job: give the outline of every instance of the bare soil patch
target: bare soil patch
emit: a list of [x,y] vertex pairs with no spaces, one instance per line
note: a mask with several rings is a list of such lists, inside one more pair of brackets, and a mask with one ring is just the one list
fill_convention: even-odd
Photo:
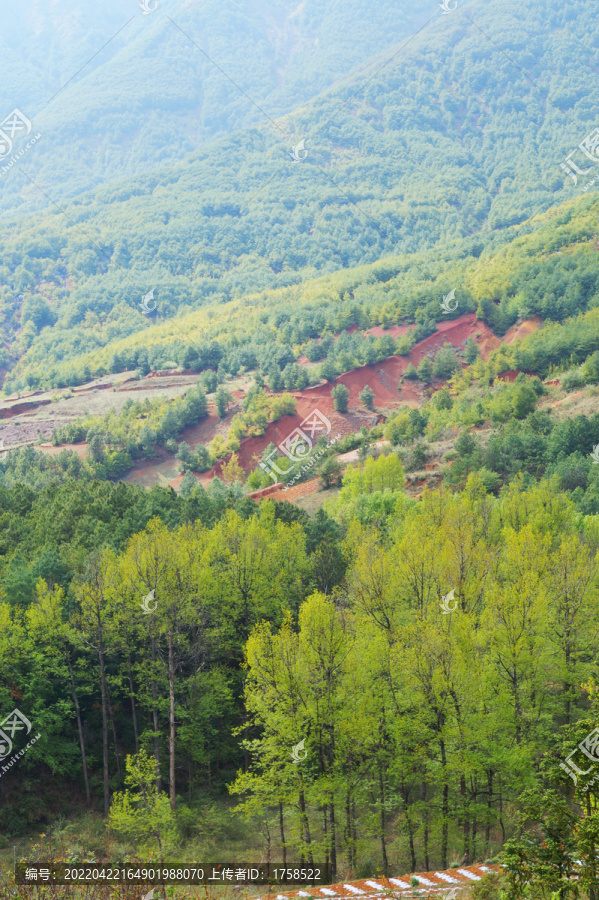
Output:
[[538,316],[533,316],[532,318],[524,320],[523,321],[512,326],[506,333],[503,338],[503,342],[507,344],[512,344],[517,340],[525,337],[537,330],[543,324],[543,320]]

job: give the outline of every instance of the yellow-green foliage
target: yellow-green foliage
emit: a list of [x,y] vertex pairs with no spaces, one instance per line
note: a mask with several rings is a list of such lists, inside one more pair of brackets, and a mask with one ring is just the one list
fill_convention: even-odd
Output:
[[295,413],[297,401],[291,394],[271,395],[262,390],[251,396],[245,410],[235,415],[232,420],[225,441],[214,439],[211,445],[213,455],[218,456],[225,452],[238,450],[241,440],[247,436],[260,436],[264,433],[269,422],[273,422],[285,415],[291,415]]
[[340,495],[342,501],[356,497],[361,494],[369,494],[379,491],[397,491],[402,489],[405,483],[404,471],[400,461],[396,454],[390,453],[379,456],[376,460],[372,457],[368,457],[364,464],[355,468],[350,463],[347,467],[343,479],[343,485]]
[[138,402],[128,401],[120,411],[111,409],[104,416],[96,417],[87,416],[80,422],[59,428],[55,433],[55,442],[63,443],[83,440],[89,432],[101,435],[107,443],[125,448],[142,442],[143,433],[151,431],[155,437],[175,438],[184,426],[197,422],[208,411],[205,395],[200,388],[192,388],[185,396],[170,400],[160,398]]

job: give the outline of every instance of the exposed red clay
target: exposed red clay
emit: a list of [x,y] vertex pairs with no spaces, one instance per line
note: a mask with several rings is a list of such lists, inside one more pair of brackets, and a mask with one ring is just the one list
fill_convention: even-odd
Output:
[[495,380],[506,382],[510,382],[510,383],[514,382],[520,373],[516,370],[511,370],[498,374]]
[[325,898],[355,898],[361,894],[365,900],[383,900],[388,897],[414,897],[411,879],[418,881],[418,894],[419,898],[439,896],[440,892],[447,893],[453,888],[458,892],[479,882],[486,876],[499,871],[501,867],[496,864],[474,864],[441,871],[437,870],[389,877],[380,876],[348,882],[341,882],[321,887],[311,887],[308,895],[305,888],[284,893],[265,895],[270,900],[288,900],[288,898],[320,897]]
[[503,343],[510,344],[521,338],[525,337],[540,328],[544,321],[538,316],[533,316],[532,318],[525,320],[518,324],[513,325],[505,334],[503,338]]
[[37,447],[37,449],[49,456],[58,456],[63,450],[75,452],[80,458],[85,458],[88,453],[88,444],[85,442],[75,444],[61,444],[59,447],[51,444],[42,444]]
[[[414,346],[408,357],[392,356],[380,362],[352,370],[339,376],[334,384],[326,382],[292,393],[296,400],[296,413],[269,424],[263,435],[248,437],[242,440],[237,455],[240,466],[248,474],[255,468],[259,459],[269,444],[280,445],[316,408],[331,421],[331,434],[348,434],[358,430],[366,421],[356,418],[357,409],[363,408],[358,396],[367,384],[375,393],[374,407],[392,409],[402,405],[420,406],[433,388],[423,386],[421,382],[405,380],[399,384],[410,362],[416,367],[424,356],[432,357],[446,342],[461,349],[470,335],[489,352],[492,345],[501,343],[485,323],[477,319],[473,312],[453,320],[439,323],[436,332]],[[223,431],[223,422],[212,414],[197,426],[185,431],[183,438],[193,446],[198,443],[208,443],[218,431]],[[348,414],[340,414],[335,409],[330,390],[338,383],[346,385],[350,392]],[[229,457],[219,461],[210,471],[201,475],[201,483],[207,483],[215,476],[222,477],[222,468]],[[399,333],[405,333],[410,326],[395,326]],[[244,395],[237,390],[234,394],[236,400],[241,400]],[[381,326],[374,326],[383,332]]]
[[520,374],[528,375],[532,377],[536,373],[532,373],[519,370],[511,370],[498,374],[491,382],[492,385],[496,380],[513,383]]
[[[447,342],[460,349],[471,335],[476,342],[484,359],[501,341],[484,322],[477,320],[475,313],[468,313],[455,319],[439,323],[436,332],[414,346],[407,356],[392,356],[376,364],[361,367],[340,375],[333,384],[327,382],[293,393],[297,403],[296,413],[269,424],[264,435],[244,438],[237,453],[240,465],[247,474],[255,468],[256,462],[270,443],[278,446],[316,409],[331,421],[331,437],[337,434],[346,435],[359,430],[363,424],[370,428],[375,421],[401,405],[420,406],[431,392],[442,383],[425,387],[421,382],[401,379],[409,364],[418,365],[424,356],[431,358]],[[213,403],[209,403],[209,416],[195,426],[187,428],[180,437],[193,447],[199,444],[206,445],[218,434],[225,434],[234,409],[223,419],[216,416]],[[137,464],[126,480],[144,479],[156,465],[164,468],[172,456],[159,447],[157,460]],[[0,420],[50,402],[24,399],[33,393],[21,397],[15,405],[0,407]],[[345,384],[350,390],[348,414],[341,414],[335,410],[331,392],[335,383]],[[375,326],[366,332],[378,337],[389,333],[395,337],[404,334],[414,326],[404,324],[389,327]],[[358,396],[367,384],[374,392],[375,412],[366,411]],[[196,476],[205,485],[216,475],[220,476],[228,458],[219,461],[210,471]],[[145,376],[155,378],[194,373],[165,371]],[[285,492],[288,500],[296,488],[301,493],[310,482],[304,482]],[[518,327],[532,330],[537,327],[536,320],[529,320]],[[177,476],[167,482],[178,491],[182,476]],[[236,389],[232,393],[237,405],[246,394]],[[86,452],[85,444],[72,447],[80,456]],[[54,456],[62,448],[43,448]],[[91,389],[107,386],[96,383]],[[358,327],[352,326],[348,331],[356,331]]]
[[415,327],[414,325],[405,324],[401,325],[391,325],[386,329],[380,325],[374,326],[368,329],[364,333],[367,335],[372,335],[375,337],[381,337],[385,335],[390,335],[395,338],[405,335],[410,329]]
[[416,367],[425,355],[430,356],[445,343],[449,343],[456,347],[462,347],[469,337],[473,337],[479,347],[482,358],[486,359],[490,352],[502,343],[501,339],[496,336],[485,322],[477,319],[475,313],[468,313],[455,319],[438,324],[436,332],[414,346],[410,354],[410,360]]
[[4,406],[0,407],[0,419],[5,419],[31,411],[41,406],[49,405],[52,401],[48,399],[46,400],[39,400],[28,402],[20,402],[10,406]]
[[249,493],[248,497],[257,501],[270,496],[275,493],[282,491],[284,488],[284,484],[278,483],[262,489]]
[[284,489],[272,497],[277,501],[283,501],[294,502],[303,497],[317,492],[321,486],[318,478],[296,484],[286,490]]

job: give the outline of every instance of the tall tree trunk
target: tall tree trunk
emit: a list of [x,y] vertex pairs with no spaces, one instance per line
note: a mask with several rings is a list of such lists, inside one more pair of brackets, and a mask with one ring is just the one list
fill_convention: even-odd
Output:
[[117,770],[117,775],[121,775],[120,763],[117,742],[116,731],[114,719],[113,707],[112,705],[110,691],[108,683],[107,684],[107,694],[109,715],[113,736],[115,751],[115,755]]
[[449,786],[446,780],[443,786],[442,801],[442,815],[443,819],[442,824],[442,840],[441,844],[442,864],[442,868],[445,869],[448,867],[448,837],[449,815]]
[[[336,832],[335,809],[332,788],[331,791],[328,808],[329,812],[330,836],[330,851],[331,873],[333,880],[335,880],[337,868],[336,847]],[[332,724],[329,728],[330,736],[328,756],[328,770],[329,776],[332,781],[334,768],[335,754],[335,740],[334,727]]]
[[409,812],[409,801],[408,797],[409,793],[407,787],[402,792],[402,796],[404,807],[404,813],[406,821],[408,833],[410,854],[411,858],[411,872],[415,872],[417,867],[414,842],[414,827]]
[[328,835],[327,807],[325,803],[322,808],[323,820],[323,842],[325,849],[325,865],[328,869],[330,862],[330,857]]
[[91,797],[87,765],[85,748],[79,702],[76,690],[76,686],[70,653],[66,650],[66,654],[71,680],[71,686],[76,715],[81,754],[87,805],[89,809],[91,806]]
[[476,844],[477,838],[477,815],[476,813],[477,807],[478,785],[475,777],[472,784],[472,796],[473,812],[471,826],[472,824],[472,851],[471,860],[474,861],[477,857],[477,848]]
[[385,794],[384,775],[382,761],[379,759],[379,785],[380,793],[381,815],[381,848],[383,864],[383,870],[386,878],[388,875],[388,860],[386,848],[386,829],[385,800]]
[[335,808],[334,802],[330,801],[329,806],[330,839],[330,849],[331,873],[334,881],[336,876],[337,870],[336,843],[336,831]]
[[427,789],[426,782],[421,782],[421,799],[423,806],[423,847],[425,871],[430,871],[429,860],[429,840],[428,817],[428,812],[426,806],[426,799]]
[[104,813],[106,817],[109,812],[110,801],[109,786],[108,749],[108,724],[107,701],[107,688],[105,675],[104,654],[101,639],[98,651],[100,667],[101,685],[102,725],[103,759],[103,781]]
[[132,671],[132,666],[130,653],[128,653],[128,675],[133,726],[134,731],[135,751],[137,755],[140,749],[139,744],[139,740],[137,719],[135,701],[135,695]]
[[287,863],[287,852],[285,835],[284,828],[283,805],[281,801],[279,801],[279,823],[283,860],[283,867],[286,867]]
[[[159,724],[158,721],[158,697],[157,686],[154,674],[153,673],[152,688],[152,708],[154,736],[154,751],[156,771],[156,788],[159,792],[161,788],[160,761]],[[155,638],[152,636],[152,654],[153,672],[154,672],[156,660],[156,647]]]
[[350,876],[355,872],[355,851],[352,834],[352,824],[351,801],[351,791],[348,783],[346,794],[346,803],[345,807],[346,811],[346,840],[347,844],[348,860],[350,871]]
[[[305,845],[308,849],[308,861],[311,867],[313,864],[313,855],[311,845],[311,838],[308,818],[306,812],[305,796],[302,783],[299,793],[299,798],[300,818],[302,825],[303,838]],[[303,857],[303,850],[302,852],[302,859]]]
[[[591,877],[591,885],[589,888],[589,900],[598,900],[599,896],[599,892],[597,888],[599,881],[597,877],[597,855],[594,843],[592,840],[589,847],[588,859],[591,870],[589,873]],[[590,793],[587,793],[586,802],[586,810],[587,818],[591,817],[594,811],[591,805],[591,800]]]
[[348,861],[351,874],[355,871],[355,847],[352,832],[352,789],[353,767],[353,760],[351,750],[348,757],[348,772],[346,784],[346,838],[348,850]]
[[448,853],[448,837],[449,815],[449,787],[447,777],[447,764],[445,743],[442,739],[440,742],[442,767],[444,780],[442,791],[442,833],[441,846],[442,868],[445,869],[448,867],[447,857]]
[[492,814],[493,782],[493,777],[494,773],[492,769],[487,769],[487,819],[485,829],[485,843],[486,853],[488,854],[490,843],[490,837]]
[[172,632],[169,630],[168,637],[169,667],[169,789],[171,809],[174,813],[176,806],[175,781],[175,671],[174,654]]
[[461,810],[463,837],[463,853],[466,860],[466,864],[468,864],[470,860],[470,828],[469,815],[467,807],[466,790],[466,781],[465,774],[461,772],[460,779],[460,790]]
[[358,866],[357,865],[357,835],[356,820],[357,822],[355,803],[355,796],[352,795],[351,805],[352,815],[352,838],[354,858],[354,865]]

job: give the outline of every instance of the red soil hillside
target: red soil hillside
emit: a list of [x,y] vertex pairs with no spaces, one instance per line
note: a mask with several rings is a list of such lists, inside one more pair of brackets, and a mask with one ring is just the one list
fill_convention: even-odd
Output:
[[511,371],[506,371],[498,375],[496,380],[506,382],[510,382],[510,383],[514,382],[520,373],[516,370],[509,370]]
[[292,486],[287,490],[282,490],[272,494],[272,499],[276,501],[285,501],[293,503],[302,497],[315,493],[319,490],[320,485],[318,477],[308,481],[302,482]]
[[196,425],[187,427],[181,436],[181,440],[185,441],[193,448],[198,444],[208,445],[218,432],[225,434],[226,429],[223,425],[223,421],[210,409],[209,414]]
[[507,344],[513,344],[517,339],[523,338],[537,330],[543,324],[543,320],[538,315],[514,325],[504,334],[503,342]]
[[386,335],[390,335],[395,339],[406,334],[410,328],[415,327],[412,325],[407,325],[393,325],[386,329],[382,326],[373,326],[365,331],[365,335],[372,335],[375,337],[380,337]]
[[[448,343],[461,350],[469,336],[474,338],[484,359],[502,341],[472,312],[457,318],[439,323],[436,332],[415,345],[407,357],[393,356],[371,366],[365,366],[342,374],[336,381],[347,386],[350,392],[348,414],[341,414],[336,411],[331,396],[332,384],[326,383],[294,393],[297,403],[296,413],[269,425],[264,435],[244,439],[238,452],[239,463],[247,474],[255,468],[256,460],[271,442],[275,445],[282,443],[316,409],[331,422],[330,437],[354,433],[364,425],[369,428],[377,422],[377,414],[385,415],[400,405],[420,406],[431,390],[418,382],[404,380],[399,391],[398,386],[409,363],[418,366],[424,356],[432,358],[443,344]],[[118,393],[131,390],[156,390],[156,381],[174,396],[181,396],[199,377],[198,373],[190,374],[169,372],[137,382],[128,377],[130,373],[107,377],[84,387],[90,397],[94,390],[109,387]],[[154,484],[171,484],[176,490],[180,483],[177,460],[164,448],[158,448],[156,460],[139,462],[124,480],[150,487]],[[216,434],[226,434],[232,415],[237,411],[249,384],[249,379],[247,384],[238,381],[232,393],[237,404],[224,419],[218,419],[211,401],[208,416],[197,425],[186,429],[181,436],[192,448],[199,444],[208,445]],[[47,400],[32,393],[0,403],[0,417],[22,416]],[[376,336],[390,334],[397,337],[406,333],[412,325],[395,325],[387,330],[377,325],[366,332]],[[360,402],[359,394],[368,384],[375,394],[375,412],[367,411]],[[541,321],[530,319],[505,337],[509,340],[535,329]],[[222,471],[222,461],[210,471],[202,474],[199,479],[205,484]],[[47,446],[40,448],[52,455],[63,449]],[[72,448],[82,456],[86,451],[85,443]],[[37,438],[36,423],[32,422],[31,442]],[[8,426],[4,425],[4,435],[9,439]],[[39,427],[45,436],[44,423]]]
[[414,346],[410,354],[410,360],[416,367],[425,355],[430,356],[445,343],[449,343],[458,348],[463,347],[469,337],[473,337],[479,348],[482,358],[486,359],[492,350],[500,346],[502,342],[482,320],[477,320],[475,313],[468,313],[456,319],[440,323],[436,332]]
[[49,444],[40,445],[37,449],[50,456],[57,456],[64,450],[76,453],[81,458],[85,458],[88,453],[88,444],[84,442],[76,444],[63,444],[59,446],[56,446]]
[[[355,416],[338,414],[334,409],[333,402],[330,396],[331,384],[326,387],[327,393],[315,396],[302,396],[303,392],[293,394],[297,399],[297,412],[291,416],[284,416],[276,422],[270,423],[262,436],[255,436],[244,439],[241,444],[238,454],[239,463],[247,473],[256,467],[256,458],[261,456],[271,442],[276,445],[281,443],[292,434],[295,429],[300,427],[305,418],[316,410],[331,422],[330,439],[339,434],[348,434],[359,429],[361,425],[367,422],[362,418],[355,422]],[[222,464],[218,464],[214,470],[214,474],[219,474]],[[315,433],[312,443],[316,443],[319,434]],[[371,413],[368,418],[373,418]]]
[[[440,323],[436,332],[414,346],[408,357],[393,356],[370,366],[364,366],[338,376],[337,383],[345,384],[350,390],[349,411],[346,415],[336,412],[331,396],[332,384],[324,383],[292,394],[297,400],[296,415],[285,416],[276,422],[269,424],[264,434],[244,439],[238,452],[239,463],[247,474],[256,467],[256,462],[269,444],[279,445],[298,427],[307,416],[317,410],[331,421],[331,435],[354,433],[364,424],[371,424],[365,416],[373,417],[360,405],[359,394],[367,384],[375,393],[374,406],[379,409],[392,409],[404,404],[418,406],[423,402],[424,392],[420,383],[404,381],[399,392],[398,385],[410,362],[417,366],[424,355],[432,357],[443,344],[450,343],[459,350],[471,335],[481,348],[481,355],[502,343],[484,323],[478,320],[473,312],[450,321]],[[203,474],[201,481],[206,482],[216,475],[220,476],[223,462],[219,462],[211,471]],[[191,443],[186,433],[185,440]]]

